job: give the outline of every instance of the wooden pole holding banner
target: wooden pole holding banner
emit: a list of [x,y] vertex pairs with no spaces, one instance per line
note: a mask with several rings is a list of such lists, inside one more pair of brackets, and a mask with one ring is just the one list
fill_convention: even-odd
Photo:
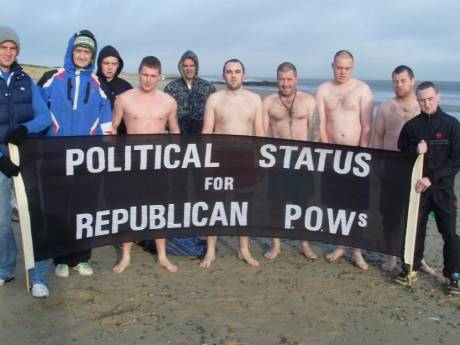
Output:
[[[26,287],[27,291],[30,291],[29,269],[33,268],[35,263],[34,257],[32,237],[29,211],[27,198],[23,181],[21,174],[13,178],[14,187],[16,196],[21,234],[23,253],[25,267]],[[11,160],[16,165],[20,166],[20,159],[18,147],[15,145],[10,143],[8,146]]]
[[417,230],[418,219],[420,199],[420,193],[416,193],[415,186],[417,181],[422,178],[423,170],[424,154],[419,154],[412,171],[410,193],[409,205],[406,228],[406,232],[403,262],[409,265],[409,276],[408,287],[412,288],[412,279],[415,245]]

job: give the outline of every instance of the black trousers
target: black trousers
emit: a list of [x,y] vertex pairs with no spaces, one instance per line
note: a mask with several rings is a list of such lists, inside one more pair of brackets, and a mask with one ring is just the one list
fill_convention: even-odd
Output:
[[91,256],[91,250],[89,249],[90,250],[86,250],[73,253],[57,257],[53,259],[55,265],[61,264],[65,264],[70,266],[71,267],[77,266],[80,262],[84,262],[89,260]]
[[450,278],[453,273],[460,273],[460,238],[456,233],[457,200],[452,190],[439,189],[439,190],[429,188],[427,191],[421,194],[417,233],[416,238],[414,261],[414,270],[419,270],[421,266],[421,261],[423,257],[425,237],[426,237],[426,229],[429,213],[433,210],[438,230],[442,236],[443,240],[443,252],[444,266],[443,273],[445,277]]

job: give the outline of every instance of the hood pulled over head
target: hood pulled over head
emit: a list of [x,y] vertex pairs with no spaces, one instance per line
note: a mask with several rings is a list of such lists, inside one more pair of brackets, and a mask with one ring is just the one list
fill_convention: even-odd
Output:
[[119,63],[119,64],[115,77],[118,77],[122,70],[124,65],[124,63],[118,51],[113,46],[109,45],[103,47],[100,52],[97,59],[97,75],[100,77],[104,77],[102,73],[102,60],[107,57],[114,57],[118,59]]
[[[96,39],[94,35],[91,31],[87,30],[82,30],[77,32],[69,39],[67,48],[64,60],[64,68],[67,70],[74,71],[77,69],[73,61],[73,50],[79,46],[86,47],[93,52],[91,64],[85,69],[85,73],[91,74],[94,69],[94,63],[97,50],[97,43]],[[82,39],[81,36],[85,36]]]
[[184,73],[183,71],[182,64],[185,59],[190,59],[194,61],[196,65],[196,69],[195,78],[198,74],[199,68],[199,64],[197,56],[193,51],[189,50],[187,50],[182,56],[178,64],[178,68],[182,78],[185,79]]

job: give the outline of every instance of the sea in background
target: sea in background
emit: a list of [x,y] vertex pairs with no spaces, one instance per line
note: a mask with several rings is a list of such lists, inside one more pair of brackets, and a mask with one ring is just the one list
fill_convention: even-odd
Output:
[[[460,120],[460,82],[442,81],[434,81],[435,84],[439,89],[441,93],[441,106],[444,111]],[[363,79],[370,87],[373,91],[375,104],[377,106],[383,102],[395,96],[394,94],[391,80],[367,80]],[[267,94],[278,92],[275,79],[265,78],[246,78],[245,84],[247,88],[263,96]],[[311,94],[315,94],[318,86],[328,80],[324,79],[299,79],[298,90],[305,91]],[[223,83],[222,77],[218,76],[203,76],[204,79],[214,83]]]

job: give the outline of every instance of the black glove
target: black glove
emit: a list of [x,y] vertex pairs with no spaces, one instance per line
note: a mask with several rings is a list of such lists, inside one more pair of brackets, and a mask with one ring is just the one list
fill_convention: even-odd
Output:
[[26,138],[28,134],[28,128],[23,125],[19,125],[19,126],[9,132],[5,137],[5,144],[12,143],[16,145],[20,145]]
[[8,157],[4,156],[0,157],[0,170],[3,174],[9,178],[13,176],[17,176],[19,173],[19,167],[13,163],[11,161]]

